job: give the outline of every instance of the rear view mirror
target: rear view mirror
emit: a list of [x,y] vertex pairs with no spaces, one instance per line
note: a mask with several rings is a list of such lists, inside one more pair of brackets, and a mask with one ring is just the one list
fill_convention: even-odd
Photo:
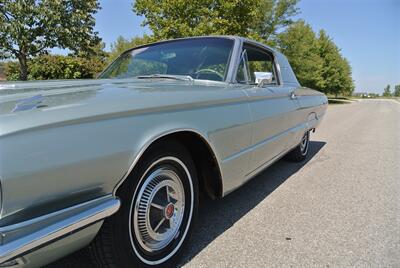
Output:
[[258,86],[262,87],[264,85],[272,83],[273,79],[273,74],[270,72],[254,72],[255,78],[255,82]]

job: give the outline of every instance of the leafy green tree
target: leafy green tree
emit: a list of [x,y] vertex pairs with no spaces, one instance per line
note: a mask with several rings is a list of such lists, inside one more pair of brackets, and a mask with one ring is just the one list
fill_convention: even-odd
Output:
[[[85,58],[73,56],[49,55],[42,55],[29,60],[28,75],[29,80],[65,79],[78,79],[93,78],[105,68],[105,62],[96,57]],[[15,62],[7,62],[5,72],[8,80],[19,80],[19,63]]]
[[341,55],[340,50],[329,36],[322,29],[319,33],[317,37],[310,26],[303,21],[299,21],[289,26],[287,30],[278,35],[277,45],[288,58],[300,83],[304,86],[320,90],[327,94],[334,94],[337,98],[338,94],[351,95],[354,90],[354,83],[352,79],[352,74],[351,67],[347,60]]
[[28,62],[29,58],[46,53],[46,50],[55,47],[66,48],[72,50],[73,52],[86,51],[90,52],[99,42],[99,38],[94,30],[95,20],[93,16],[100,7],[97,0],[2,0],[0,3],[0,58],[14,58],[18,59],[20,70],[19,79],[26,80],[28,76]]
[[[339,49],[323,30],[317,37],[310,26],[303,21],[294,22],[293,18],[299,11],[297,7],[298,0],[204,0],[196,1],[174,0],[136,0],[132,8],[136,14],[145,17],[143,25],[148,27],[152,30],[154,35],[150,39],[155,41],[160,40],[190,36],[213,35],[219,34],[224,35],[240,35],[261,41],[273,46],[278,46],[288,58],[301,84],[310,87],[335,95],[341,94],[350,95],[354,90],[351,67],[347,60],[342,56]],[[113,59],[129,46],[130,41],[120,38],[114,45],[110,58]]]
[[319,54],[322,60],[321,71],[321,75],[323,80],[318,89],[319,89],[326,93],[331,93],[336,91],[340,86],[341,81],[340,80],[340,74],[337,70],[337,66],[340,65],[341,60],[339,50],[330,37],[326,33],[324,30],[320,30],[318,38],[318,42]]
[[5,64],[4,62],[0,62],[0,81],[5,79]]
[[287,57],[300,83],[304,86],[318,89],[324,87],[324,80],[321,73],[323,62],[319,54],[319,50],[318,39],[310,26],[303,21],[300,21],[290,26],[286,31],[278,35],[278,46]]
[[353,92],[354,88],[351,72],[351,68],[348,62],[345,58],[340,55],[340,50],[333,41],[326,33],[324,30],[320,30],[318,38],[319,54],[323,62],[321,68],[321,75],[323,80],[318,89],[326,93],[333,94],[337,97],[340,94],[349,95]]
[[383,95],[384,97],[388,97],[392,96],[392,94],[390,90],[390,85],[387,85],[384,89]]
[[395,85],[394,96],[399,97],[400,97],[400,85]]
[[261,7],[260,12],[261,14],[259,15],[260,19],[258,22],[256,20],[255,30],[260,36],[262,40],[271,42],[276,41],[277,33],[282,29],[284,29],[294,23],[293,17],[299,13],[299,10],[296,6],[299,0],[265,0],[260,2]]
[[352,70],[350,65],[347,59],[343,57],[342,56],[342,61],[341,68],[339,68],[339,72],[343,73],[342,74],[341,78],[342,82],[341,87],[338,91],[335,92],[336,97],[338,93],[339,93],[343,94],[347,96],[351,96],[353,94],[355,87],[354,82],[352,78]]
[[266,41],[280,29],[284,28],[292,23],[292,18],[298,11],[296,7],[298,0],[203,0],[197,1],[175,0],[136,0],[132,8],[136,14],[145,17],[143,25],[149,27],[152,31],[156,40],[167,39],[191,36],[214,35],[238,35]]
[[125,51],[131,48],[152,42],[153,41],[152,37],[148,36],[149,35],[145,35],[141,37],[138,36],[131,39],[126,39],[120,35],[117,39],[112,45],[111,43],[111,51],[108,55],[108,63],[110,63],[114,60]]
[[106,52],[105,49],[105,43],[103,42],[98,42],[89,48],[85,50],[81,50],[73,53],[70,53],[69,56],[74,56],[84,58],[92,58],[99,61],[106,63],[107,60],[109,56],[109,52]]

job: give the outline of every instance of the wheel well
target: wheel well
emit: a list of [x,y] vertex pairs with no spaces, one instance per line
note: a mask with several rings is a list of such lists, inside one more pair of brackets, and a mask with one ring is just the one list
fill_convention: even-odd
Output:
[[189,152],[195,165],[198,176],[200,190],[207,194],[210,197],[214,199],[222,197],[222,179],[218,163],[213,151],[207,142],[197,133],[189,131],[182,131],[169,134],[158,139],[151,144],[147,150],[151,147],[157,144],[167,142],[170,140],[176,141],[182,144]]

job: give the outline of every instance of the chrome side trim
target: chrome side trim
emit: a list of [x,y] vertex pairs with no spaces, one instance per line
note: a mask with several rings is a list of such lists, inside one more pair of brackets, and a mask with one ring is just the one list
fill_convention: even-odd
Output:
[[[60,211],[61,215],[65,213],[67,216],[49,225],[15,239],[0,246],[0,264],[8,261],[32,251],[39,247],[58,239],[80,229],[114,214],[120,208],[120,200],[110,196],[103,197],[80,204]],[[53,213],[51,214],[36,218],[29,221],[1,228],[0,227],[0,232],[6,232],[22,226],[26,228],[35,223],[51,218]],[[88,206],[88,208],[72,214],[71,211]],[[60,213],[54,212],[59,216]]]

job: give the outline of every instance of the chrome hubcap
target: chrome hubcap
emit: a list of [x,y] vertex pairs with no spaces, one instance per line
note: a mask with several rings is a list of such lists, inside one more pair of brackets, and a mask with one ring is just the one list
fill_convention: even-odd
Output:
[[133,215],[133,228],[139,243],[144,249],[150,252],[160,250],[166,247],[173,239],[179,235],[179,230],[183,220],[185,201],[184,189],[181,181],[176,173],[172,170],[165,167],[160,167],[151,173],[146,179],[138,194]]
[[309,133],[307,132],[303,137],[301,142],[300,145],[300,149],[303,155],[305,155],[306,154],[308,149]]

